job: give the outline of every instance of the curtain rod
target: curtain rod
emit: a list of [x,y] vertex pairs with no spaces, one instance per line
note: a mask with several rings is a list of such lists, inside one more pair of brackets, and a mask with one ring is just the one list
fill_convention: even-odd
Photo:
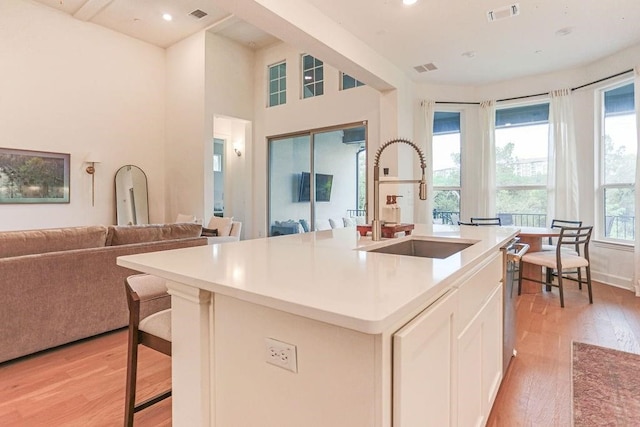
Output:
[[[633,71],[633,69],[629,69],[594,81],[569,89],[572,91],[578,90],[591,85],[595,84],[629,73]],[[516,97],[506,98],[496,100],[496,102],[500,102],[516,100],[548,95],[548,91],[547,93],[541,93]],[[452,104],[475,105],[480,105],[480,102],[467,102],[445,101],[435,101],[436,104]]]

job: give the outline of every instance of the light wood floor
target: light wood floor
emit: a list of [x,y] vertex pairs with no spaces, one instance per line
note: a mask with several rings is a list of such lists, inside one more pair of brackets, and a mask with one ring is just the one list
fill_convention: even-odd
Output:
[[640,300],[629,291],[594,283],[594,305],[589,305],[586,288],[579,292],[575,283],[570,282],[565,287],[565,309],[559,306],[558,290],[519,296],[517,311],[518,332],[516,349],[518,353],[511,364],[500,389],[487,425],[492,427],[499,426],[571,426],[571,348],[573,340],[640,354]]
[[[632,352],[640,353],[640,298],[635,298],[631,292],[595,283],[594,288],[594,305],[588,305],[586,290],[581,293],[571,284],[565,287],[565,309],[559,307],[557,292],[521,296],[518,301],[518,356],[514,359],[500,390],[487,426],[570,426],[571,408],[571,341],[576,340]],[[126,362],[126,330],[121,330],[16,361],[0,364],[0,426],[122,426]],[[170,380],[170,358],[141,346],[139,388],[142,398],[169,386]],[[171,426],[171,398],[136,415],[136,426]]]
[[[126,374],[127,330],[123,329],[12,362],[6,362],[0,365],[0,426],[6,427],[59,426],[122,426],[124,419],[124,389]],[[140,345],[138,383],[138,395],[140,401],[170,387],[171,362],[169,357]],[[136,414],[135,426],[171,426],[171,397]]]

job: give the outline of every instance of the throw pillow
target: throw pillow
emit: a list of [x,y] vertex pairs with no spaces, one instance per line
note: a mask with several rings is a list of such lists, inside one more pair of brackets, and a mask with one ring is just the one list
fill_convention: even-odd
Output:
[[309,225],[306,219],[300,219],[299,222],[304,232],[309,232]]
[[203,228],[205,227],[202,228],[201,236],[206,237],[217,237],[218,235],[218,230],[216,229]]
[[344,226],[344,225],[343,221],[330,218],[329,221],[330,227],[333,229],[339,228],[343,228]]
[[232,228],[233,217],[219,217],[213,216],[210,220],[206,228],[213,229],[218,229],[218,236],[229,236]]
[[354,227],[358,224],[356,224],[356,220],[354,218],[344,217],[343,216],[343,221],[344,227]]

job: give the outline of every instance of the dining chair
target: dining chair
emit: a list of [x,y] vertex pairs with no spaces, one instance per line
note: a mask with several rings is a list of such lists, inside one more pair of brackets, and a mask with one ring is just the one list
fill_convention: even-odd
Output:
[[[551,286],[559,288],[560,305],[564,308],[564,301],[563,280],[571,280],[579,283],[581,289],[581,284],[586,284],[588,289],[589,303],[593,303],[589,254],[589,245],[593,226],[583,227],[561,227],[555,251],[547,251],[529,252],[520,258],[518,292],[520,296],[523,279],[543,284],[549,291]],[[544,267],[546,268],[545,280],[540,280],[536,278],[524,277],[523,272],[523,262]],[[582,280],[581,274],[577,278],[569,275],[584,268],[586,273],[586,280]],[[574,252],[572,248],[578,248],[578,253]],[[555,278],[558,283],[553,283]]]
[[[582,221],[576,220],[568,220],[552,219],[550,228],[555,229],[559,229],[563,227],[582,227]],[[553,241],[554,238],[550,236],[548,239],[548,244],[542,244],[542,251],[553,251],[557,248]]]
[[502,222],[500,218],[499,217],[491,218],[471,217],[471,223],[478,225],[496,225],[501,226]]
[[[563,227],[582,227],[582,221],[576,220],[568,220],[552,219],[552,222],[550,228],[555,229],[559,229]],[[554,242],[555,237],[549,236],[547,244],[542,244],[541,251],[556,251],[556,245]],[[578,276],[579,289],[582,289],[582,282],[581,269],[579,268],[571,272],[565,272],[568,274],[577,274]],[[574,246],[576,247],[570,248],[561,248],[566,251],[570,251],[580,256],[580,250],[579,245]],[[547,286],[547,290],[549,291],[551,287]]]
[[[136,390],[138,351],[138,345],[142,344],[171,357],[171,308],[164,309],[157,311],[158,307],[166,304],[167,298],[170,305],[170,299],[164,279],[149,274],[136,274],[125,279],[125,288],[129,312],[127,368],[125,398],[125,427],[133,427],[134,414],[171,396],[171,389],[158,394],[136,405]],[[147,312],[157,310],[145,317],[143,312]],[[145,309],[141,311],[141,300],[145,305]]]

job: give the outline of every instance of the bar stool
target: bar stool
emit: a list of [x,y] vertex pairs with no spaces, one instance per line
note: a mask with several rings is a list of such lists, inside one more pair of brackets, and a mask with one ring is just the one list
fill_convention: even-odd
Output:
[[[125,278],[125,288],[129,310],[128,345],[124,425],[128,427],[133,426],[134,414],[171,396],[171,389],[166,391],[137,404],[135,403],[138,353],[138,345],[142,344],[171,357],[171,314],[170,303],[170,296],[167,292],[165,280],[158,277],[146,274],[138,274]],[[140,309],[143,302],[144,308]]]

